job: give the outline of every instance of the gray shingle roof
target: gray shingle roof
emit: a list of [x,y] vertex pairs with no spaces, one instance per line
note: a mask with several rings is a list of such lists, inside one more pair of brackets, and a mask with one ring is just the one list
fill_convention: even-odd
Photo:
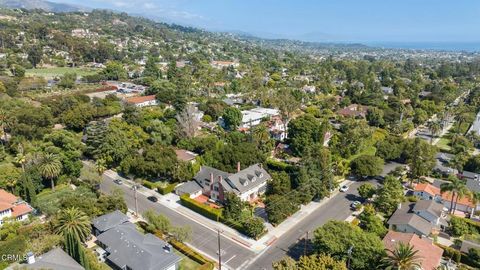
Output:
[[434,215],[438,217],[442,217],[441,216],[443,209],[444,206],[441,204],[433,200],[418,200],[420,201],[416,202],[413,208],[413,211],[427,211]]
[[175,188],[176,191],[178,192],[192,194],[202,190],[202,187],[195,181],[188,181]]
[[415,205],[413,204],[403,203],[400,208],[396,210],[390,218],[387,223],[391,225],[408,225],[414,228],[420,232],[425,235],[429,235],[434,227],[430,222],[419,216],[411,211]]
[[254,188],[263,184],[268,180],[272,178],[258,163],[244,169],[237,173],[230,175],[225,181],[230,185],[232,189],[236,189],[238,192],[243,193]]
[[205,181],[210,182],[210,174],[213,174],[213,178],[215,182],[218,178],[218,176],[221,176],[223,180],[224,179],[228,177],[229,173],[220,170],[207,166],[202,166],[199,172],[194,176],[194,180],[196,180],[203,188]]
[[33,269],[37,270],[41,269],[60,270],[84,270],[84,268],[60,248],[56,248],[38,257],[37,258],[35,263],[28,265],[21,265],[22,269]]
[[120,211],[118,210],[117,210],[110,213],[100,216],[96,218],[92,221],[93,226],[101,232],[107,231],[108,230],[118,225],[119,225],[129,221],[128,217]]
[[97,240],[106,246],[106,250],[109,254],[107,257],[108,260],[117,266],[122,269],[126,266],[133,270],[158,270],[167,269],[182,259],[171,251],[170,253],[166,252],[164,248],[167,243],[152,234],[141,234],[136,228],[134,224],[128,222],[111,229],[98,236]]

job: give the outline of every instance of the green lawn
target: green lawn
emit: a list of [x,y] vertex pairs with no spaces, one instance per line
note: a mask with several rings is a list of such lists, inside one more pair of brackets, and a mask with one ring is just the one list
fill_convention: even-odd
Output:
[[66,73],[70,72],[71,73],[76,73],[78,77],[79,76],[81,77],[86,75],[90,75],[94,74],[98,72],[98,69],[83,68],[77,67],[78,68],[62,67],[57,67],[53,68],[44,68],[30,69],[26,70],[26,76],[34,76],[43,77],[49,79],[62,76]]
[[179,270],[193,270],[198,269],[201,265],[189,258],[183,254],[176,250],[174,250],[175,253],[182,258],[179,265]]

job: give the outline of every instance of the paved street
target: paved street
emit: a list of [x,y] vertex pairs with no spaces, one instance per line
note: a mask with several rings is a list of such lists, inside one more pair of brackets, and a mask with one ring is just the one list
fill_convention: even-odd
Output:
[[287,254],[295,258],[303,255],[304,249],[304,237],[307,230],[309,233],[309,240],[313,235],[313,230],[331,220],[345,220],[352,212],[349,208],[349,206],[352,201],[359,200],[357,189],[363,182],[354,182],[346,193],[339,193],[309,216],[297,224],[294,229],[286,233],[274,243],[268,249],[249,265],[247,269],[272,269],[272,262],[277,261]]
[[[139,214],[151,209],[168,217],[174,226],[182,226],[189,225],[192,229],[192,239],[188,243],[197,249],[203,252],[213,258],[217,258],[217,233],[183,216],[159,203],[154,203],[146,199],[146,196],[140,193],[137,193]],[[255,253],[227,238],[221,237],[222,260],[227,267],[231,269],[239,269],[242,265],[246,263],[255,256]],[[108,176],[104,176],[104,180],[101,184],[101,190],[105,192],[109,192],[115,187],[121,188],[124,192],[124,197],[129,209],[135,209],[135,205],[134,194],[130,187],[113,183],[113,179],[109,178]]]

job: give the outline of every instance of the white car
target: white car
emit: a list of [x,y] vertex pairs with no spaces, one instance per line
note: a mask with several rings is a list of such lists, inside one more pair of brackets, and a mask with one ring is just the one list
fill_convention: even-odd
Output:
[[357,209],[360,204],[361,206],[361,202],[357,201],[355,201],[351,203],[350,207],[352,210],[356,210]]
[[349,187],[345,185],[341,187],[340,188],[340,192],[347,192],[349,188]]

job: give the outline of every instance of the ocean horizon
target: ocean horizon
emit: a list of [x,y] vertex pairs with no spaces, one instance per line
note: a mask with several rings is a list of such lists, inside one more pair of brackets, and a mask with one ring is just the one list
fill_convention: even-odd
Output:
[[376,47],[398,49],[406,49],[425,50],[448,51],[453,51],[457,52],[461,51],[468,52],[480,52],[480,42],[364,42],[364,44],[369,46]]

